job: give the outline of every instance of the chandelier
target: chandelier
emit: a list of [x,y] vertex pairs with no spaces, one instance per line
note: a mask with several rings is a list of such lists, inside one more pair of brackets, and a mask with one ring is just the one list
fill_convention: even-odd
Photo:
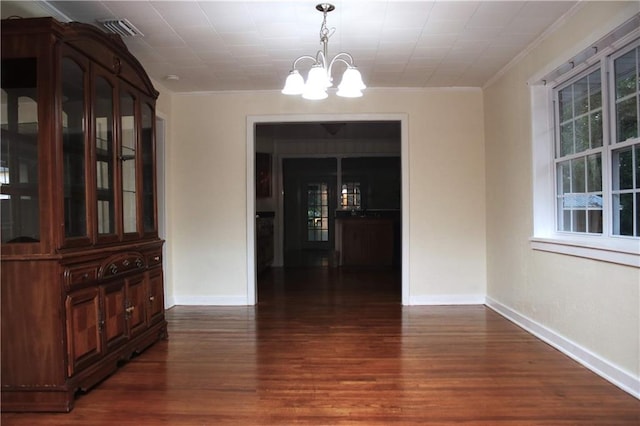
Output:
[[[342,97],[362,97],[362,90],[366,88],[360,73],[354,64],[353,58],[349,53],[343,52],[337,54],[329,62],[328,53],[328,41],[335,31],[335,27],[330,29],[326,26],[327,13],[335,9],[334,4],[322,3],[316,6],[317,10],[323,13],[323,20],[320,30],[320,41],[323,48],[317,52],[315,56],[305,55],[299,57],[295,60],[287,78],[282,93],[288,95],[301,95],[306,99],[318,100],[327,98],[327,89],[333,85],[333,79],[331,75],[332,69],[336,62],[343,62],[347,67],[344,72],[336,94]],[[296,67],[301,60],[312,60],[312,65],[308,73],[306,83]]]

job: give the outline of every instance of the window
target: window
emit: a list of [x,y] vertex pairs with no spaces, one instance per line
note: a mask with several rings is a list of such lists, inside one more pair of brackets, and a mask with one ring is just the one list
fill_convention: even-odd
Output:
[[556,168],[558,223],[558,230],[572,232],[602,233],[603,188],[602,183],[602,155],[603,147],[601,71],[597,69],[556,91]]
[[361,209],[361,199],[360,182],[346,182],[342,184],[341,193],[341,209],[357,210]]
[[640,139],[639,135],[640,99],[640,41],[637,30],[611,43],[597,55],[585,55],[581,64],[572,63],[573,69],[563,74],[560,69],[532,83],[534,179],[534,235],[531,246],[535,249],[559,252],[640,267]]
[[[640,169],[640,141],[638,137],[639,83],[639,61],[640,43],[636,42],[631,46],[601,60],[594,66],[554,89],[555,157],[556,185],[557,231],[603,235],[640,237]],[[609,211],[611,220],[607,224],[603,223],[605,209]],[[602,182],[609,182],[610,193]],[[610,110],[610,117],[605,117]]]
[[630,50],[613,59],[613,70],[610,74],[612,78],[614,105],[612,109],[614,113],[615,137],[611,153],[612,167],[612,200],[613,234],[640,237],[640,140],[638,130],[640,99],[640,68],[639,64],[640,56],[640,45]]

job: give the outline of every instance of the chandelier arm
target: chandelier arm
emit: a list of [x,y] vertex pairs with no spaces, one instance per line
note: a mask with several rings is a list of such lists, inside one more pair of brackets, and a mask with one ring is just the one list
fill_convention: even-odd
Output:
[[316,55],[316,64],[320,64],[324,67],[323,68],[327,69],[327,59],[326,52],[325,52],[319,50]]
[[292,70],[295,70],[296,68],[297,63],[301,60],[305,59],[309,59],[317,63],[317,57],[315,57],[308,55],[302,55],[294,60],[292,67]]
[[[331,61],[329,65],[328,72],[330,75],[332,71],[332,68],[335,62],[341,62],[345,63],[348,67],[353,67],[354,65],[355,67],[353,58],[350,54],[345,52],[341,52],[336,55]],[[343,59],[343,57],[347,57],[348,60]]]

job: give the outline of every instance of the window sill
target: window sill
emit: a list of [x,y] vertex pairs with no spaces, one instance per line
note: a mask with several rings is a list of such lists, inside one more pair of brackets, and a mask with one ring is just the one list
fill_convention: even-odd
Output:
[[563,235],[558,235],[551,237],[531,237],[531,249],[536,250],[550,252],[585,258],[639,268],[640,268],[640,241],[635,239],[619,238],[608,238],[603,240],[603,237],[566,237]]

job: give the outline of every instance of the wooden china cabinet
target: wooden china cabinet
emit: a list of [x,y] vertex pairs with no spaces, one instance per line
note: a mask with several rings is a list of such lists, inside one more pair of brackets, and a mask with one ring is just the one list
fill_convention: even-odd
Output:
[[2,87],[0,174],[1,262],[1,376],[3,411],[71,411],[76,391],[89,389],[116,370],[118,363],[167,336],[163,297],[162,240],[158,239],[155,150],[155,101],[158,94],[138,61],[129,52],[119,36],[109,35],[90,25],[77,23],[62,24],[51,18],[3,20],[1,25]]

